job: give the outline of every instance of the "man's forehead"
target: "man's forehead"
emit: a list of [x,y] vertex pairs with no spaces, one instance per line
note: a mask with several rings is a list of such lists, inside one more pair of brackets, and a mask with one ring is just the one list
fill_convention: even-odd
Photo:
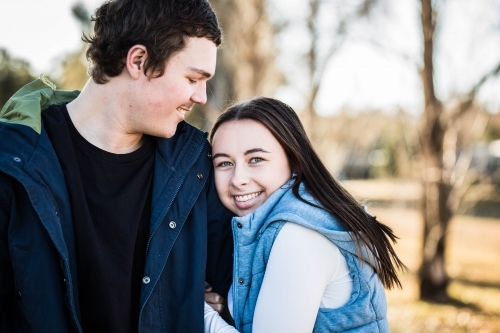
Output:
[[217,51],[217,46],[210,40],[206,38],[188,37],[184,48],[172,55],[167,61],[167,67],[173,65],[183,70],[203,77],[208,80],[214,75],[216,65]]

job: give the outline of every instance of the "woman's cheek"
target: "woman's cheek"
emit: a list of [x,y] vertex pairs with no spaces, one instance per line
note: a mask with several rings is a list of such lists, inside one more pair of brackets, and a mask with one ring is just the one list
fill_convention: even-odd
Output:
[[215,181],[216,191],[223,205],[227,208],[230,208],[228,207],[229,201],[229,195],[228,191],[229,187],[226,180],[225,179],[225,173],[221,172],[217,172],[217,168],[214,173],[215,179]]

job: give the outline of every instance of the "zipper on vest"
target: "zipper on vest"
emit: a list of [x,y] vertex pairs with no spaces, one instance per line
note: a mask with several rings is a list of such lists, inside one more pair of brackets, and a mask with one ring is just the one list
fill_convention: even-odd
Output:
[[[242,329],[240,326],[240,315],[239,311],[240,311],[239,307],[237,287],[238,274],[234,274],[234,268],[233,270],[232,292],[233,296],[233,317],[235,326],[240,332]],[[233,227],[233,222],[234,216],[231,221],[231,227],[233,235],[233,248],[235,249],[233,253],[233,257],[237,252],[237,258],[233,258],[233,262],[238,262],[239,252],[236,251],[237,247],[237,236],[236,238],[237,233]],[[240,268],[238,264],[238,271],[239,269]]]

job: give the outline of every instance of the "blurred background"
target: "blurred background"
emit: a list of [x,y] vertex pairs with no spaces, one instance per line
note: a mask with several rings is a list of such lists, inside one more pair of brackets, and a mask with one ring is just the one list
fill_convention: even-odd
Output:
[[[382,221],[392,227],[400,238],[396,250],[410,270],[402,275],[403,289],[388,291],[390,325],[393,332],[500,332],[500,0],[210,0],[224,31],[224,42],[219,51],[216,75],[208,85],[208,104],[190,112],[188,121],[207,131],[220,112],[233,102],[259,95],[279,98],[293,107],[301,118],[316,149],[333,174]],[[15,0],[0,3],[0,107],[20,87],[43,73],[62,89],[81,89],[87,80],[85,50],[80,36],[92,33],[91,15],[102,0],[73,1],[69,0]]]

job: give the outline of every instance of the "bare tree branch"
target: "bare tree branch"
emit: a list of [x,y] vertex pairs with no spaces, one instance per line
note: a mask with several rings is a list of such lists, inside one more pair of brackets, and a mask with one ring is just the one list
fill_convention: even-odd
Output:
[[495,67],[489,72],[484,75],[476,84],[471,90],[468,95],[470,96],[470,99],[473,99],[482,86],[490,79],[496,76],[500,73],[500,63],[498,63],[496,67]]

